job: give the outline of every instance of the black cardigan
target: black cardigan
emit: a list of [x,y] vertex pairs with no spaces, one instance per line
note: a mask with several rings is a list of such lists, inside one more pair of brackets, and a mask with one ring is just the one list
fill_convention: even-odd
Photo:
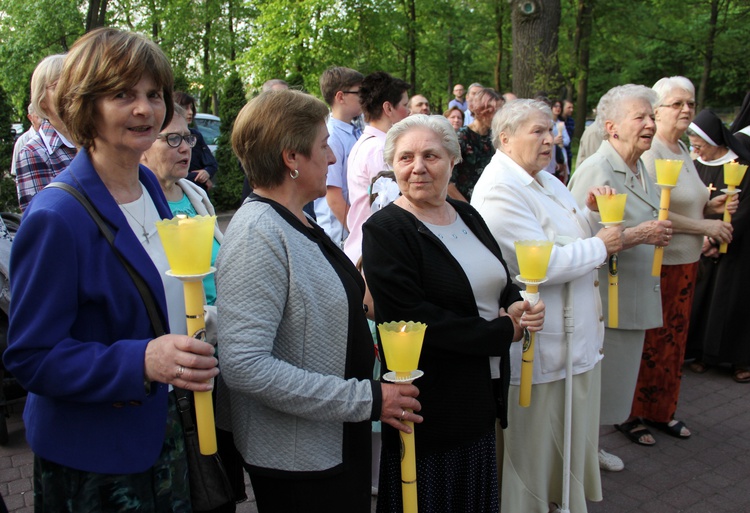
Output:
[[[399,320],[425,322],[427,328],[419,366],[426,374],[414,383],[419,388],[424,422],[416,426],[416,445],[418,453],[425,454],[444,451],[476,440],[494,429],[494,418],[499,417],[504,428],[507,424],[507,398],[510,374],[509,351],[514,329],[509,316],[487,321],[480,317],[469,280],[458,262],[440,240],[413,215],[392,203],[372,216],[363,226],[363,269],[374,300],[377,323]],[[513,285],[499,247],[479,213],[469,204],[448,199],[450,203],[479,240],[501,261],[506,271],[508,284],[498,300],[498,307],[506,307],[521,299],[518,287]],[[499,392],[494,394],[488,356],[502,356]],[[383,424],[383,444],[398,444],[397,430]],[[381,350],[383,373],[388,368]]]

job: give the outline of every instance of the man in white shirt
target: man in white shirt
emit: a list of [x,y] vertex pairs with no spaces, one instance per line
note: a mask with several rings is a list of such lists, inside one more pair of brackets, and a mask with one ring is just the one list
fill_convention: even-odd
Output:
[[14,145],[11,167],[11,176],[16,176],[16,161],[19,153],[24,146],[38,131],[42,121],[36,113],[34,109],[33,104],[29,104],[27,110],[27,117],[31,123],[31,125],[28,130],[19,136]]

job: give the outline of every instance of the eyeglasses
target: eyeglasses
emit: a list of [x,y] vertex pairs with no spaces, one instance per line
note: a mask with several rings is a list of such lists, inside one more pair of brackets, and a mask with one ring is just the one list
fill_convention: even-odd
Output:
[[671,104],[663,104],[659,106],[663,107],[667,107],[671,108],[675,110],[682,110],[686,104],[690,110],[694,110],[696,106],[696,101],[677,101]]
[[693,147],[691,148],[695,151],[699,151],[705,146],[701,145],[695,144],[690,146]]
[[344,91],[340,91],[344,94],[359,94],[360,91],[358,90],[354,91],[342,90]]
[[177,133],[167,133],[165,134],[159,134],[157,138],[166,140],[168,146],[174,148],[178,148],[182,142],[184,140],[187,145],[191,148],[193,148],[197,141],[197,137],[193,134],[184,135]]

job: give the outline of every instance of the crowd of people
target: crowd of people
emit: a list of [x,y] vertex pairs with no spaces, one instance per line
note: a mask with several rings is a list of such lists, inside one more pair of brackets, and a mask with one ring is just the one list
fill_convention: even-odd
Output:
[[[381,71],[366,75],[346,67],[330,67],[320,76],[320,100],[275,78],[238,113],[230,141],[247,179],[247,197],[224,233],[215,227],[211,259],[218,273],[204,277],[205,303],[218,309],[218,347],[186,333],[183,286],[165,273],[170,268],[155,223],[163,218],[215,215],[209,194],[218,165],[193,122],[197,109],[194,97],[174,90],[171,66],[158,46],[143,36],[107,28],[88,32],[66,54],[47,57],[36,68],[31,83],[30,128],[13,157],[23,221],[12,243],[9,344],[2,361],[29,393],[23,418],[34,457],[34,498],[36,511],[192,511],[188,463],[175,389],[216,390],[217,424],[229,446],[219,447],[228,466],[235,462],[235,498],[244,497],[244,470],[250,477],[259,511],[368,512],[375,493],[378,513],[402,512],[401,433],[416,433],[417,501],[422,512],[585,512],[587,501],[603,500],[600,470],[622,471],[625,462],[599,448],[600,425],[613,425],[636,445],[655,445],[654,429],[681,439],[690,438],[689,419],[676,419],[684,359],[699,374],[714,365],[730,365],[735,382],[750,383],[750,352],[739,342],[744,323],[740,301],[720,301],[743,293],[747,176],[733,196],[724,192],[723,164],[750,160],[750,92],[731,130],[710,109],[695,114],[695,87],[686,77],[664,77],[651,86],[617,85],[602,96],[573,167],[573,102],[540,95],[522,100],[476,83],[453,86],[454,98],[443,115],[431,115],[429,100],[405,81]],[[425,374],[415,383],[397,385],[380,379],[390,370],[375,325],[398,319],[427,324],[418,366]],[[522,290],[517,240],[552,242],[548,268],[537,298]],[[657,159],[678,160],[681,168],[666,220],[659,220],[660,190],[656,175]],[[597,197],[626,194],[623,223],[603,227]],[[521,407],[522,359],[533,333],[532,404]],[[608,277],[619,275],[618,322],[609,317]],[[660,276],[651,274],[655,247],[665,250]]]

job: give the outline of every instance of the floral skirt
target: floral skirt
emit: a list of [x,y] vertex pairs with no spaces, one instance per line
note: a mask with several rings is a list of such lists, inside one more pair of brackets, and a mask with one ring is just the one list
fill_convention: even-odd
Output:
[[35,455],[34,462],[34,513],[67,512],[71,513],[90,512],[152,512],[156,513],[179,512],[188,513],[192,511],[188,479],[188,471],[183,432],[174,394],[170,392],[166,434],[161,454],[153,466],[145,472],[133,474],[102,474],[78,470],[51,462]]
[[656,422],[668,422],[673,419],[677,406],[679,396],[682,372],[698,266],[698,262],[690,264],[674,265],[666,265],[662,267],[661,280],[661,289],[663,320],[663,326],[647,330],[644,343],[638,379],[630,415],[644,418]]

